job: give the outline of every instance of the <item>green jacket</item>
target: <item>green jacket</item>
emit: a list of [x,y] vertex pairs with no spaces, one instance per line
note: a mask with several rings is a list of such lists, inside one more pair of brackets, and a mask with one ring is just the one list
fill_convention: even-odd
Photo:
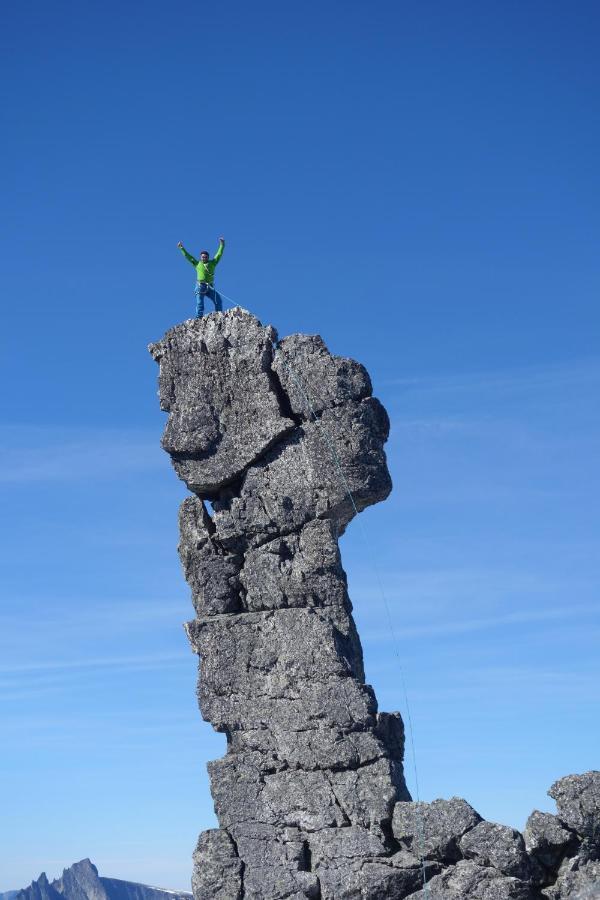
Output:
[[223,253],[224,243],[220,243],[213,259],[209,259],[206,263],[198,260],[187,252],[183,246],[180,248],[183,255],[196,269],[198,281],[206,282],[210,284],[214,284],[214,271]]

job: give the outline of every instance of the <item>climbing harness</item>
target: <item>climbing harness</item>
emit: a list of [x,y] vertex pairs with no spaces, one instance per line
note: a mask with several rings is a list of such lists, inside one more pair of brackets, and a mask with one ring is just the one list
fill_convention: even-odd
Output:
[[217,312],[222,311],[222,304],[221,295],[216,289],[215,285],[205,281],[197,281],[194,291],[197,306],[196,311],[198,317],[198,309],[200,305],[204,312],[204,302],[207,297],[214,305]]

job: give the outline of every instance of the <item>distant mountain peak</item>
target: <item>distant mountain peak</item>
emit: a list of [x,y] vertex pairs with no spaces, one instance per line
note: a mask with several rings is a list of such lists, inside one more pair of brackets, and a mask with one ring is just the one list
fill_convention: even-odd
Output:
[[85,858],[64,869],[61,877],[50,883],[45,872],[28,887],[18,892],[12,892],[11,900],[191,900],[191,893],[158,888],[124,880],[99,876],[97,868],[89,858]]
[[93,864],[89,858],[85,858],[73,864],[69,869],[65,869],[64,872],[70,871],[77,872],[90,872],[97,876],[98,876],[98,871],[97,867]]

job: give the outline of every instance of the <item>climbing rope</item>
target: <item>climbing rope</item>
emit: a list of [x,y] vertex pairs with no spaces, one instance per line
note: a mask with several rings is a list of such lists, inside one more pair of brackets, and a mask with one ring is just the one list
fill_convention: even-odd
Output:
[[[429,894],[424,854],[425,850],[423,818],[420,814],[420,794],[413,725],[404,669],[401,658],[399,640],[396,633],[389,603],[370,538],[359,515],[359,511],[336,449],[333,437],[322,418],[318,417],[307,391],[300,377],[293,370],[286,359],[279,340],[270,340],[275,354],[280,360],[284,368],[301,395],[311,418],[325,433],[326,438],[324,442],[357,519],[363,541],[368,550],[372,568],[386,612],[395,655],[399,671],[403,697],[406,712],[416,798],[415,816],[419,850],[418,854],[422,872],[422,877],[425,900],[428,900]],[[239,306],[236,302],[220,291],[220,295],[232,307]]]

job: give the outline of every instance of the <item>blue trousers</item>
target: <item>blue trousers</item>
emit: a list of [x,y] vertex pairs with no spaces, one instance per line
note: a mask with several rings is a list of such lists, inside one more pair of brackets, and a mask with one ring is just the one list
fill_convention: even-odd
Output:
[[214,305],[216,311],[222,311],[222,301],[221,297],[214,287],[206,282],[197,282],[195,289],[196,303],[196,317],[202,317],[204,314],[204,305],[205,297],[208,297]]

